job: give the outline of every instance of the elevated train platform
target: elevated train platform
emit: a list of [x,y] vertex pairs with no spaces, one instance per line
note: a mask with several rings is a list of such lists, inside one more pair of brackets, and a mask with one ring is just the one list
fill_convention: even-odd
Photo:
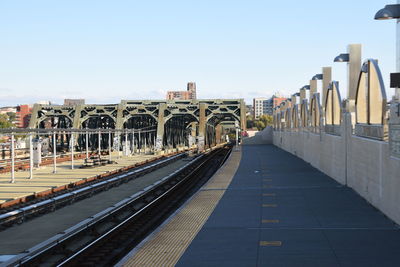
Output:
[[400,234],[399,227],[351,189],[338,183],[300,159],[272,145],[246,145],[241,147],[241,151],[234,151],[223,167],[213,176],[209,182],[166,222],[121,261],[118,266],[316,266],[400,266]]
[[[39,194],[43,194],[49,190],[60,188],[71,183],[78,183],[82,182],[86,179],[91,179],[100,176],[106,176],[128,168],[130,168],[161,158],[161,156],[146,154],[140,154],[129,156],[120,156],[115,153],[112,157],[112,163],[93,167],[83,168],[85,159],[74,159],[74,169],[71,168],[71,161],[67,161],[57,164],[57,172],[53,173],[53,165],[45,165],[34,169],[32,179],[30,179],[30,171],[21,171],[15,172],[15,179],[14,183],[10,183],[10,173],[0,173],[0,206],[8,204],[5,202],[10,202]],[[101,157],[107,161],[109,156],[105,155]]]

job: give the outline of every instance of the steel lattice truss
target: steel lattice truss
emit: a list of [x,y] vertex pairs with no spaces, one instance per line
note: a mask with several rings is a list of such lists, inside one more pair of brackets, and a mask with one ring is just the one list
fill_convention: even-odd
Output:
[[[147,145],[155,146],[159,149],[166,147],[191,146],[189,136],[197,137],[198,141],[207,147],[217,143],[221,133],[219,127],[230,123],[234,125],[236,120],[244,131],[246,124],[245,105],[243,99],[224,100],[220,99],[211,100],[139,101],[123,100],[120,104],[100,105],[81,105],[73,106],[51,105],[35,105],[33,111],[29,127],[33,128],[60,129],[122,129],[137,130],[136,133],[126,133],[139,146]],[[90,141],[91,145],[97,144],[96,136],[93,136]],[[108,137],[104,136],[104,146],[106,146]],[[119,136],[122,141],[124,136]]]

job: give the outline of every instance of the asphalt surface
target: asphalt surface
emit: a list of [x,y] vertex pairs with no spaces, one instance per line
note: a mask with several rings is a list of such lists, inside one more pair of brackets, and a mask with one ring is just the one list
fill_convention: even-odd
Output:
[[212,214],[179,261],[177,266],[354,266],[400,266],[400,233],[398,225],[386,217],[351,189],[338,183],[302,160],[272,145],[259,145],[255,146],[243,146],[242,160],[232,182]]

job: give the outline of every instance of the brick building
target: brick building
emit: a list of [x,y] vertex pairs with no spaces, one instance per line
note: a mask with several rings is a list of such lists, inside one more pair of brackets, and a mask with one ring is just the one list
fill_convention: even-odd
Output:
[[[278,96],[274,96],[271,98],[273,102],[272,109],[278,106],[284,101],[288,99],[288,98]],[[272,115],[273,113],[273,112],[271,109],[270,112],[268,114]]]
[[187,90],[185,91],[168,91],[167,94],[166,99],[169,100],[186,100],[195,99],[197,98],[196,91],[196,83],[194,82],[189,82],[187,85]]
[[27,128],[29,125],[29,121],[31,116],[32,110],[32,106],[30,105],[19,105],[21,106],[17,106],[16,117],[16,127],[21,128]]

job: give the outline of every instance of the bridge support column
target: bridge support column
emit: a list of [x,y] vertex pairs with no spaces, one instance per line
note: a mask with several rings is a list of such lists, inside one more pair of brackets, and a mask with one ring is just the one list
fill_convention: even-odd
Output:
[[82,112],[83,106],[81,105],[76,105],[75,107],[75,111],[72,124],[73,122],[72,128],[75,129],[80,129],[81,127],[80,120],[81,114],[81,110]]
[[164,123],[165,125],[164,116],[164,112],[166,109],[166,104],[164,103],[160,103],[159,106],[158,116],[157,127],[156,139],[155,150],[156,153],[160,153],[163,149],[163,145],[164,129]]
[[120,103],[117,108],[117,113],[116,124],[115,129],[120,130],[124,129],[123,128],[123,110],[125,109],[125,105],[122,103]]
[[246,107],[245,103],[243,99],[241,99],[240,104],[240,125],[241,131],[245,132],[247,130],[246,127],[247,124],[246,119],[247,121],[246,116]]
[[189,148],[192,148],[196,143],[196,134],[197,122],[193,122],[190,124],[191,130],[191,132],[189,136],[188,137]]
[[29,124],[29,128],[39,128],[38,121],[38,111],[42,109],[41,105],[37,104],[34,104],[34,105],[31,116]]
[[[123,112],[126,106],[127,105],[123,102],[125,101],[121,101],[120,105],[119,103],[117,109],[117,114],[115,128],[117,130],[121,130],[121,131],[114,133],[114,137],[117,137],[118,146],[114,146],[117,147],[118,147],[118,154],[120,151],[120,143],[122,139],[123,121]],[[122,149],[122,146],[121,147]]]
[[217,145],[221,143],[221,137],[222,129],[222,125],[218,124],[215,129],[216,133],[215,132],[216,138],[215,136],[216,141],[215,139],[216,145]]
[[200,112],[199,117],[199,126],[198,141],[197,145],[198,149],[200,152],[204,151],[205,147],[205,142],[206,124],[206,104],[204,103],[200,103],[200,109],[199,107]]
[[[81,129],[81,112],[83,108],[83,105],[78,105],[76,106],[75,107],[75,111],[73,119],[73,123],[72,128],[75,129]],[[71,136],[71,140],[78,140],[79,136],[79,133],[72,133]],[[73,142],[70,143],[73,144]]]

